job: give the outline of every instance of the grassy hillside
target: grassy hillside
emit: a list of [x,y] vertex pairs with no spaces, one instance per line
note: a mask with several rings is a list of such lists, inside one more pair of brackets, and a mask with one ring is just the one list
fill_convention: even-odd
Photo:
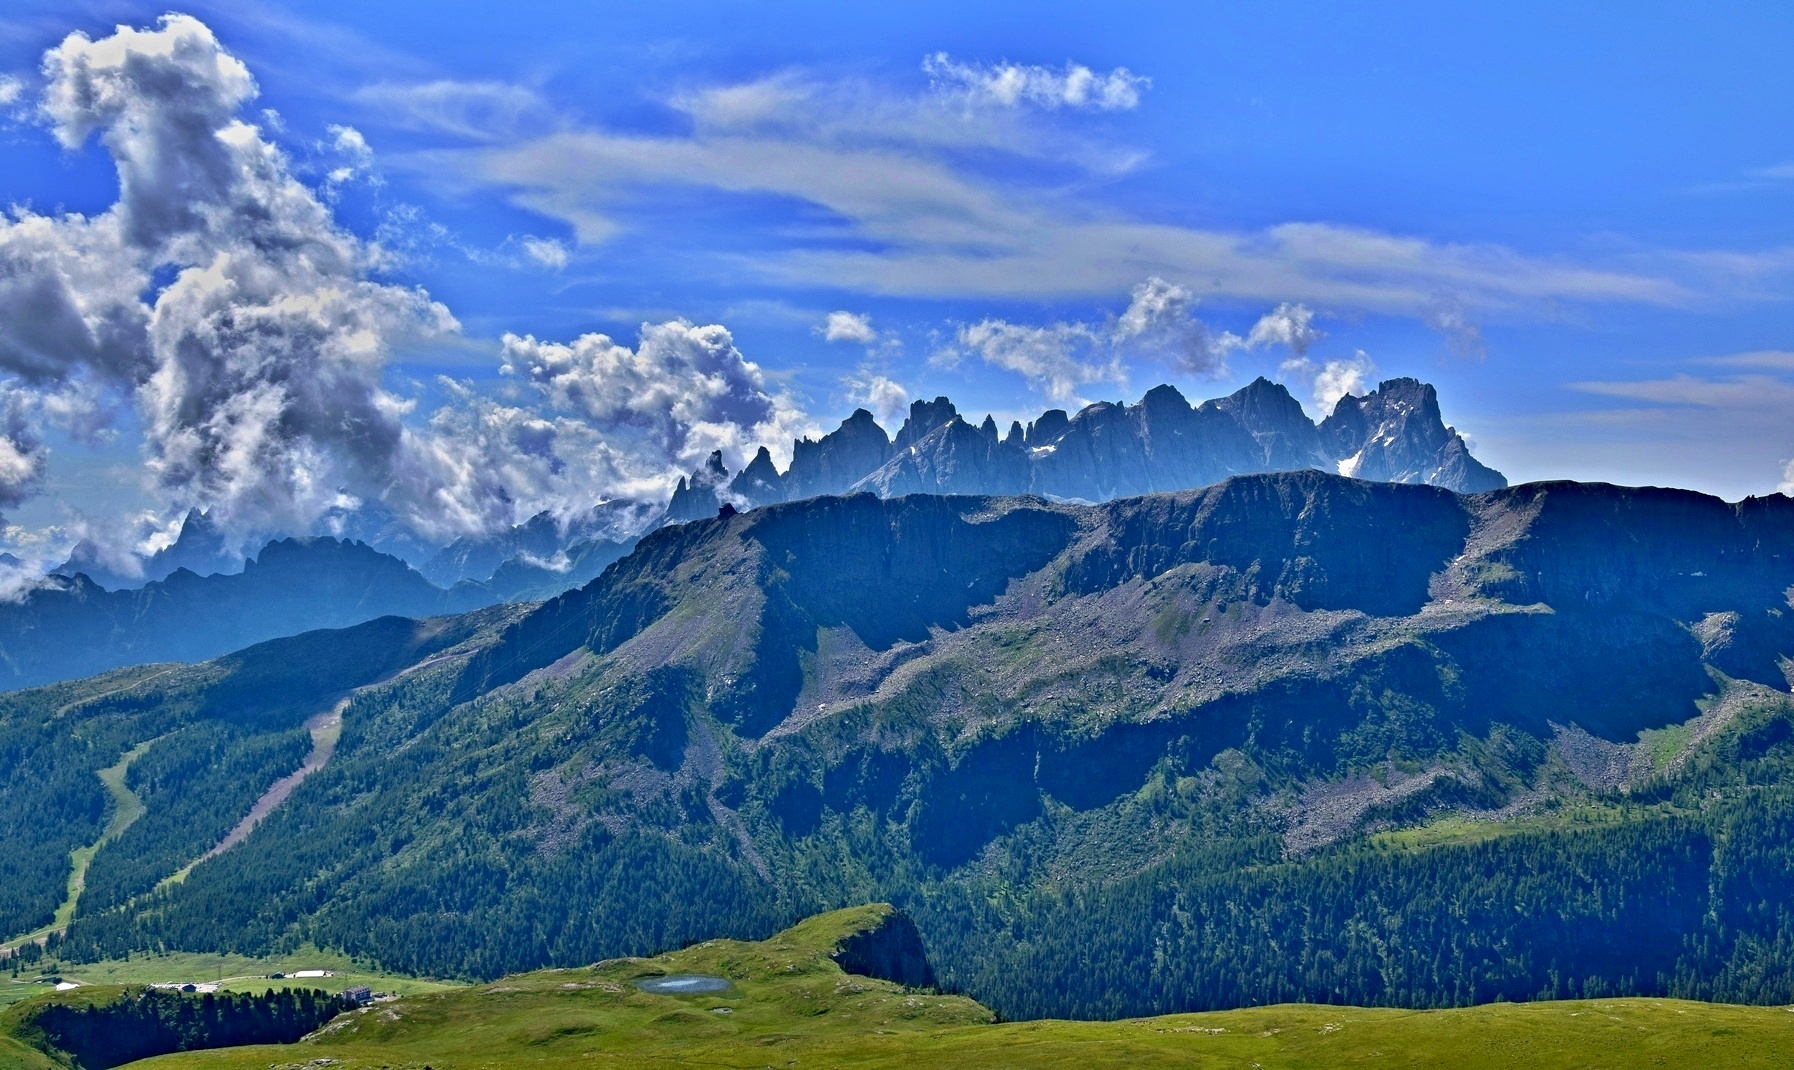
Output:
[[[1343,1066],[1496,1068],[1775,1067],[1794,1059],[1794,1013],[1782,1008],[1752,1008],[1652,999],[1626,999],[1490,1006],[1427,1012],[1293,1005],[1100,1023],[1055,1021],[996,1023],[991,1012],[967,998],[916,991],[843,971],[829,956],[844,938],[879,924],[886,908],[864,907],[815,917],[765,942],[712,941],[656,958],[615,960],[588,968],[535,972],[468,989],[409,997],[344,1015],[302,1044],[182,1053],[136,1063],[133,1067],[263,1070],[271,1066],[490,1068],[552,1066],[867,1067],[1208,1067],[1313,1068]],[[650,995],[634,982],[679,975],[715,976],[729,982],[725,991],[690,995]]]

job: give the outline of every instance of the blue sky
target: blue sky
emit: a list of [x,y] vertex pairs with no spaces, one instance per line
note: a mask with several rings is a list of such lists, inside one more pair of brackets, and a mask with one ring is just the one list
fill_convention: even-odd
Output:
[[[712,443],[737,454],[768,437],[831,427],[854,406],[948,393],[967,411],[1009,419],[1174,382],[1192,397],[1219,396],[1261,373],[1283,380],[1318,412],[1341,386],[1410,374],[1438,384],[1447,417],[1510,479],[1575,478],[1694,487],[1737,498],[1793,481],[1794,75],[1781,52],[1794,36],[1794,8],[1764,4],[906,4],[552,4],[185,4],[254,82],[253,98],[231,89],[227,102],[313,196],[381,309],[420,289],[454,327],[377,329],[376,380],[355,402],[408,438],[369,475],[362,440],[325,438],[247,463],[221,430],[185,426],[154,406],[171,397],[166,370],[110,379],[90,367],[16,405],[36,482],[12,497],[13,541],[24,548],[131,513],[137,539],[176,507],[217,504],[264,528],[320,516],[332,489],[252,484],[242,467],[323,464],[353,498],[405,478],[431,482],[409,502],[443,533],[494,522],[493,493],[519,510],[573,494],[643,492]],[[36,109],[53,80],[41,57],[75,31],[103,41],[118,23],[153,32],[162,6],[13,2],[0,17],[0,70],[16,81],[0,148],[0,197],[51,219],[105,214],[121,195],[103,124],[69,145],[75,128]],[[526,423],[559,442],[555,471],[524,472],[530,450],[477,459],[443,454],[442,435],[526,435]],[[705,412],[649,415],[642,406],[727,349],[726,389]],[[637,362],[631,402],[605,398],[596,377],[619,358]],[[144,261],[152,293],[201,254]],[[575,479],[560,469],[594,450],[616,452],[608,468]],[[514,470],[515,486],[469,488],[467,470]],[[1127,334],[1130,310],[1161,298],[1152,330]],[[683,320],[694,332],[641,336],[642,326]],[[629,356],[574,340],[603,333]],[[253,376],[232,399],[269,396]]]

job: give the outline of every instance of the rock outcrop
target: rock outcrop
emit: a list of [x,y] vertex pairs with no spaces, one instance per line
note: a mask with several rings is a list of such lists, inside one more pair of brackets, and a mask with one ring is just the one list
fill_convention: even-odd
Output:
[[913,920],[902,911],[887,907],[886,912],[878,923],[849,935],[840,942],[832,958],[847,973],[889,981],[912,988],[927,988],[935,985],[935,975],[927,956],[922,937]]
[[704,466],[693,473],[689,479],[680,479],[667,506],[666,517],[667,522],[687,522],[714,516],[722,500],[719,492],[724,490],[730,479],[720,451],[713,451]]

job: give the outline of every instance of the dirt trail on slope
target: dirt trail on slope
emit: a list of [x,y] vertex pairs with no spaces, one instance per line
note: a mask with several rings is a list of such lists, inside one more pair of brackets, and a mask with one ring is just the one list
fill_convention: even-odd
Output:
[[312,748],[300,768],[275,782],[256,802],[246,816],[216,845],[197,861],[202,862],[214,857],[245,839],[264,818],[287,799],[302,781],[322,768],[332,757],[341,733],[343,713],[353,699],[345,697],[329,710],[313,716],[304,724],[312,739]]
[[300,768],[271,785],[223,839],[203,855],[160,883],[158,889],[182,882],[196,865],[213,858],[244,840],[271,813],[283,803],[304,780],[324,767],[333,755],[340,737],[344,712],[357,695],[462,654],[440,654],[414,664],[371,683],[356,688],[330,708],[307,720],[304,727],[310,732],[313,745]]
[[[52,716],[59,717],[78,707],[97,702],[103,699],[123,693],[144,685],[160,677],[175,671],[175,668],[169,668],[104,692],[75,699],[58,708]],[[181,669],[187,666],[176,666]]]

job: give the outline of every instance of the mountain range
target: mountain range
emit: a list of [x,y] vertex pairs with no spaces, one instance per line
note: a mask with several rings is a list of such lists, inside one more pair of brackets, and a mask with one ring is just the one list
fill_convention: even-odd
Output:
[[1172,385],[1155,386],[1135,405],[1097,402],[1074,414],[1051,409],[1025,427],[1016,421],[1003,435],[990,415],[973,427],[947,397],[915,402],[894,440],[888,437],[865,409],[856,410],[838,429],[816,441],[798,441],[786,472],[780,473],[764,446],[742,471],[730,477],[719,453],[678,487],[667,512],[676,521],[708,517],[722,500],[748,507],[821,495],[868,491],[885,498],[914,493],[1007,495],[1034,494],[1054,500],[1087,503],[1214,484],[1235,475],[1315,469],[1386,482],[1428,484],[1470,494],[1507,486],[1504,476],[1472,458],[1462,436],[1444,424],[1434,388],[1411,378],[1388,380],[1367,396],[1344,396],[1317,426],[1284,387],[1261,377],[1232,395],[1193,406]]
[[[819,497],[663,527],[587,586],[545,602],[420,623],[392,619],[286,639],[192,668],[134,669],[4,697],[0,714],[6,760],[6,811],[2,921],[14,933],[44,924],[66,895],[69,851],[100,840],[108,806],[97,771],[117,768],[146,815],[95,853],[61,953],[112,957],[156,947],[260,953],[306,940],[408,971],[477,976],[654,951],[717,935],[761,936],[819,908],[889,898],[914,915],[942,982],[1009,1016],[1107,1017],[1279,1001],[1435,1006],[1545,996],[1668,995],[1780,1003],[1794,998],[1784,946],[1794,928],[1794,711],[1788,667],[1794,650],[1794,502],[1780,495],[1730,504],[1694,493],[1553,482],[1469,494],[1308,471],[1235,477],[1204,489],[1079,505],[1018,496]],[[293,772],[328,710],[341,724],[330,758],[230,850],[210,854],[264,788]]]
[[85,542],[47,581],[0,608],[0,685],[29,686],[149,661],[204,660],[256,642],[313,628],[346,626],[385,615],[418,616],[549,597],[586,584],[631,550],[641,533],[661,525],[713,517],[723,502],[742,508],[865,489],[885,498],[915,493],[1034,494],[1061,501],[1090,501],[1203,486],[1237,474],[1315,469],[1398,483],[1424,483],[1467,492],[1503,487],[1505,479],[1470,456],[1462,438],[1442,422],[1434,389],[1411,379],[1389,380],[1365,397],[1347,396],[1316,426],[1284,387],[1261,378],[1227,397],[1191,407],[1173,386],[1157,386],[1133,406],[1098,402],[1072,415],[1055,409],[999,438],[992,418],[971,427],[947,398],[915,402],[893,441],[863,408],[819,440],[794,442],[791,466],[781,474],[765,449],[732,478],[718,454],[678,487],[667,504],[615,500],[570,517],[545,512],[504,531],[425,548],[379,509],[333,519],[334,526],[368,541],[321,537],[274,540],[250,563],[230,552],[227,536],[206,513],[192,511],[172,543],[143,560],[138,578],[117,572]]

